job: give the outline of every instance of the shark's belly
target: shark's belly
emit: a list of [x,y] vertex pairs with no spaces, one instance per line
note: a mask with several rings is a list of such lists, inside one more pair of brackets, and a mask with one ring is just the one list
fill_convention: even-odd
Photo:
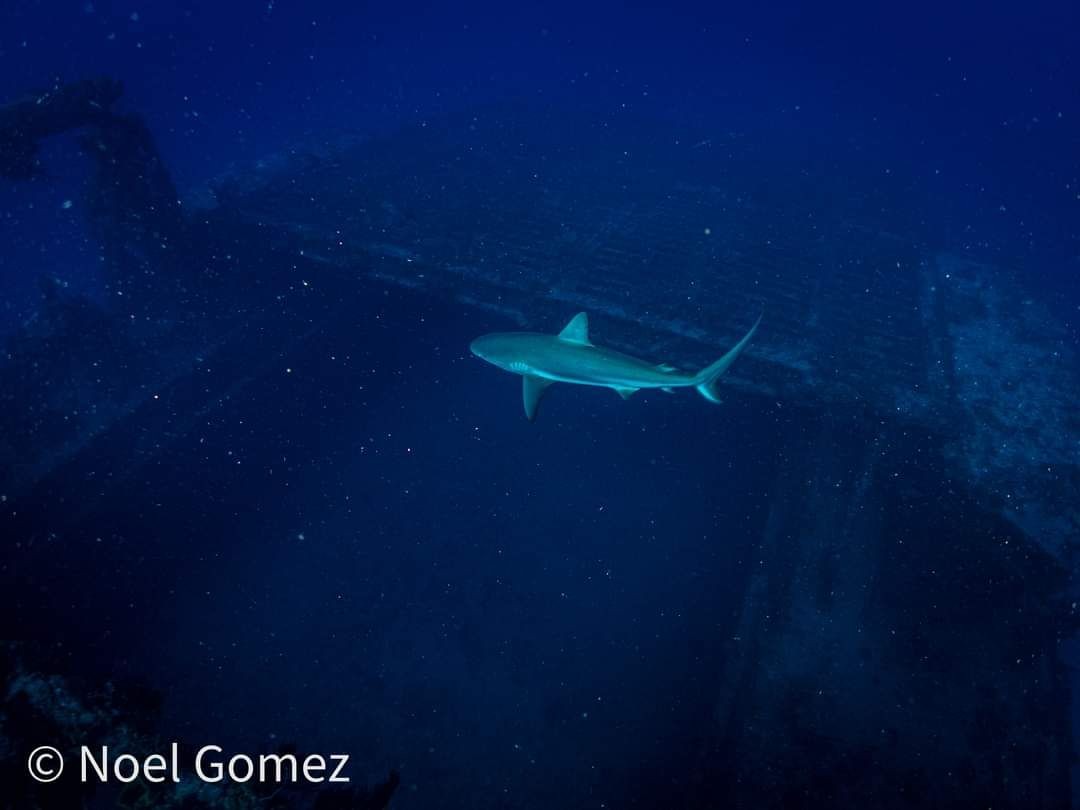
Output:
[[643,368],[627,364],[597,362],[589,362],[566,364],[553,363],[537,365],[530,373],[554,381],[580,385],[617,388],[654,388],[683,385],[687,383],[681,375],[665,374],[651,367]]
[[[542,372],[537,375],[558,382],[582,385],[588,385],[602,387],[627,387],[626,379],[604,376],[584,376],[571,373],[549,372]],[[645,387],[636,383],[632,387]]]

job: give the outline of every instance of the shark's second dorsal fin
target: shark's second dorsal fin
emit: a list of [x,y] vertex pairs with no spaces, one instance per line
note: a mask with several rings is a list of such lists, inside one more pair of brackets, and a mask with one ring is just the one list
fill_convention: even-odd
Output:
[[564,329],[559,333],[558,337],[563,340],[569,342],[586,345],[592,345],[589,340],[588,327],[588,316],[586,312],[581,312],[574,316]]

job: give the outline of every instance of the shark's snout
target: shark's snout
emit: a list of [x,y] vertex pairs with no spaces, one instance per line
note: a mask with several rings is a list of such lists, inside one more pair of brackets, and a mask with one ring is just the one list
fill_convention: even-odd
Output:
[[506,339],[507,335],[503,333],[493,333],[478,337],[471,342],[469,347],[472,354],[496,367],[510,369],[508,364],[517,357],[512,342],[509,346]]
[[486,359],[484,351],[484,347],[487,341],[485,337],[480,337],[475,339],[470,343],[469,348],[472,354],[482,359]]

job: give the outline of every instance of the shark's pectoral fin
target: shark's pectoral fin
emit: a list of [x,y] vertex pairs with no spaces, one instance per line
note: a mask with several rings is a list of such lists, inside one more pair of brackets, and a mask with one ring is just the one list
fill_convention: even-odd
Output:
[[640,389],[634,388],[630,388],[618,387],[614,389],[624,400],[627,399]]
[[585,345],[592,345],[589,340],[588,327],[588,318],[587,313],[581,312],[574,316],[564,329],[559,333],[558,337],[563,340],[568,342]]
[[523,375],[523,402],[526,415],[530,422],[534,420],[541,398],[548,387],[554,382],[540,377],[529,375]]

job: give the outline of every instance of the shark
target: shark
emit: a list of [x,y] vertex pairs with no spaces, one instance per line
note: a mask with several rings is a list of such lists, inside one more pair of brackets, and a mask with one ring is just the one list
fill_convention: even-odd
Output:
[[670,394],[674,389],[694,387],[708,402],[719,403],[718,380],[736,360],[753,337],[761,321],[760,315],[746,334],[722,357],[696,373],[683,372],[668,364],[656,364],[607,348],[594,345],[590,340],[588,314],[580,311],[558,334],[527,332],[492,333],[477,338],[469,344],[472,354],[501,369],[522,376],[524,413],[531,422],[535,419],[541,399],[552,384],[559,383],[611,388],[625,399],[642,389],[659,389]]

